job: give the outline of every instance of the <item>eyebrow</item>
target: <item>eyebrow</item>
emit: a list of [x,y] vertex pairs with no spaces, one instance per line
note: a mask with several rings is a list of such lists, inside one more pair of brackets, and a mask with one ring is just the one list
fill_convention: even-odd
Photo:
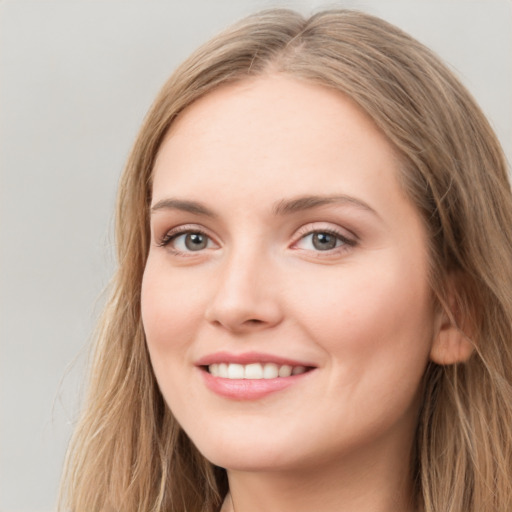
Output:
[[[278,201],[272,208],[272,213],[277,216],[281,216],[332,204],[338,204],[355,206],[359,209],[373,214],[379,217],[378,213],[366,203],[359,199],[350,196],[342,195],[307,195],[285,200]],[[174,198],[167,198],[159,201],[151,207],[151,213],[161,210],[179,210],[198,215],[216,218],[217,214],[200,202],[193,201]]]
[[338,204],[354,206],[364,211],[372,213],[378,217],[379,216],[375,210],[362,200],[346,195],[329,195],[325,196],[311,195],[286,200],[282,200],[275,204],[272,211],[276,215],[284,215],[332,204]]
[[156,204],[151,207],[151,213],[161,210],[179,210],[195,214],[214,218],[218,216],[211,210],[202,204],[198,202],[171,198],[167,198],[157,202]]

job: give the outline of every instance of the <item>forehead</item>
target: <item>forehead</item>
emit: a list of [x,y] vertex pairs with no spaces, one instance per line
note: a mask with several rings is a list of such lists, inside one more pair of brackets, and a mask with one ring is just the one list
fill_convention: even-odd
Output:
[[246,197],[249,204],[265,200],[279,200],[283,195],[292,196],[307,192],[313,194],[364,194],[369,198],[377,192],[387,200],[403,196],[397,181],[398,161],[394,149],[369,117],[348,98],[341,93],[323,86],[279,75],[259,78],[225,86],[205,95],[182,112],[169,131],[161,147],[155,164],[153,187],[154,201],[161,199],[167,194],[206,195],[210,201],[225,196],[227,190],[235,191],[238,197]]

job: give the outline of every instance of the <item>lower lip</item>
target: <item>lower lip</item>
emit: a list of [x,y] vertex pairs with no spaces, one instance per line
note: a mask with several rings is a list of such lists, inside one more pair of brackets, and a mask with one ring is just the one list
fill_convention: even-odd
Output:
[[200,370],[206,385],[210,390],[219,395],[228,398],[236,400],[256,400],[285,389],[299,382],[313,371],[313,369],[301,374],[288,377],[282,377],[271,379],[232,379],[216,377],[204,370]]

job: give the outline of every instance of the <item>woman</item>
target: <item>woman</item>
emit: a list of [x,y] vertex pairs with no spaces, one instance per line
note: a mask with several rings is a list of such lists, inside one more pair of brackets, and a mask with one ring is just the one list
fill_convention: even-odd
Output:
[[512,506],[512,399],[511,395],[512,285],[512,202],[504,157],[490,126],[466,90],[428,49],[388,23],[365,14],[343,10],[320,13],[307,20],[288,10],[273,10],[249,17],[203,46],[178,69],[164,87],[146,118],[121,181],[117,213],[119,269],[98,335],[87,406],[72,443],[66,469],[66,506],[73,511],[274,511],[509,511]]

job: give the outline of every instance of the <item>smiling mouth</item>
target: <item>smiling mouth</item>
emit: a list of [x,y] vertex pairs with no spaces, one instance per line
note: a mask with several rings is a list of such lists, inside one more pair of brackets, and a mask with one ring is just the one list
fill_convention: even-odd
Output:
[[303,366],[280,365],[273,363],[252,363],[248,364],[226,363],[216,363],[201,367],[214,377],[236,380],[244,379],[249,380],[256,380],[284,378],[302,374],[311,370],[314,368]]

